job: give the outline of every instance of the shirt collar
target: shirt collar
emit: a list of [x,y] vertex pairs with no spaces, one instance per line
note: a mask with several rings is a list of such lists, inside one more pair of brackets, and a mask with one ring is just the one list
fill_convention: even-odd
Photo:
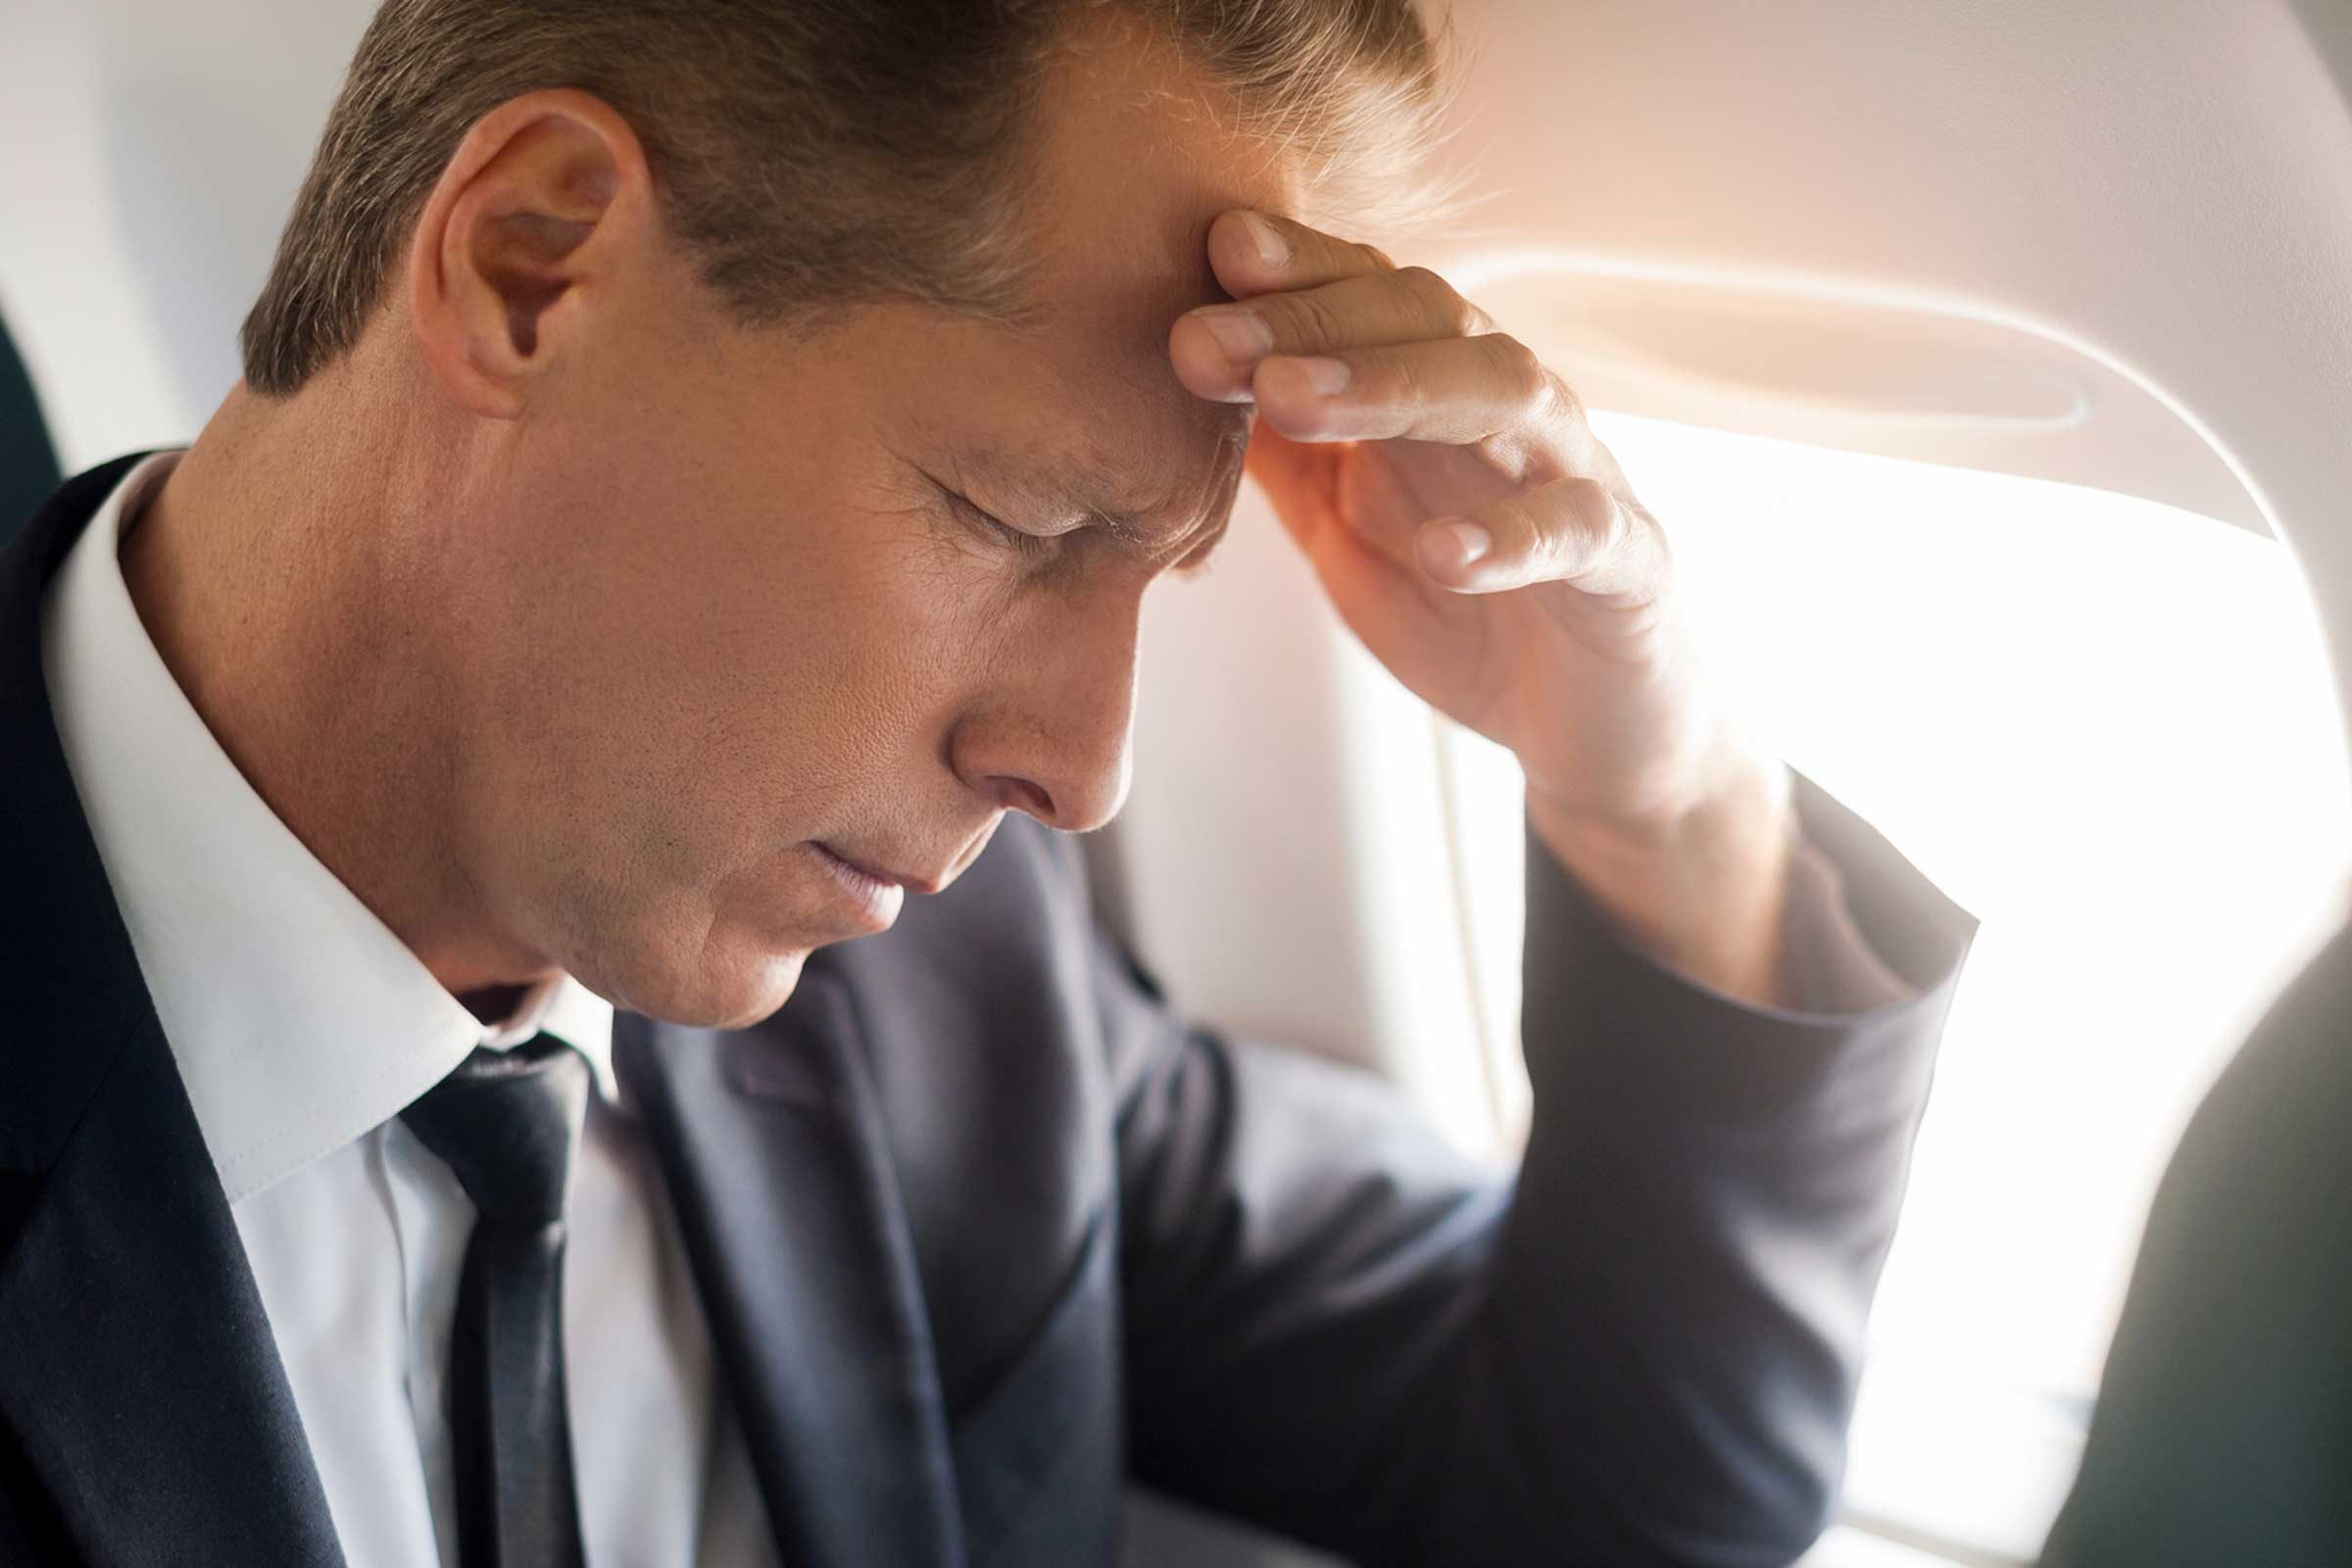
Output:
[[601,1098],[619,1105],[621,1098],[612,1065],[612,1042],[614,1007],[567,975],[559,973],[533,986],[519,1002],[513,1015],[503,1023],[484,1026],[480,1046],[503,1051],[523,1043],[544,1032],[563,1040],[588,1059]]
[[50,586],[43,605],[42,658],[57,727],[91,830],[205,1140],[231,1202],[259,1191],[396,1115],[482,1044],[502,1049],[543,1029],[565,1040],[590,1059],[602,1095],[615,1098],[610,1059],[612,1007],[563,975],[535,986],[507,1024],[485,1028],[272,812],[215,740],[157,654],[125,587],[118,552],[124,528],[182,456],[166,451],[137,464],[94,515]]

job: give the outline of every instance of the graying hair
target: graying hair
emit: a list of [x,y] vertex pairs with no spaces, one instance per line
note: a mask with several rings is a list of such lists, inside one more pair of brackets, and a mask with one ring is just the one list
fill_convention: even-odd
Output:
[[1420,174],[1444,107],[1437,40],[1408,0],[386,0],[364,34],[277,249],[271,274],[240,331],[246,382],[262,395],[288,396],[352,347],[378,303],[418,212],[470,126],[501,103],[537,89],[574,87],[606,101],[631,124],[644,146],[666,220],[733,318],[746,326],[789,324],[842,302],[902,298],[999,320],[1024,318],[1027,243],[1019,225],[1040,87],[1052,53],[1083,10],[1114,11],[1175,46],[1226,94],[1245,131],[1267,139],[1295,163],[1316,220],[1385,235],[1445,208],[1449,194]]

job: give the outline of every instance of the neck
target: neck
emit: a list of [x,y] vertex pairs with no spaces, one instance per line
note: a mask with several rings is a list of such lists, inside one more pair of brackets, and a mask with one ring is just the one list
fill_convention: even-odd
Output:
[[232,762],[279,819],[457,995],[535,980],[550,967],[498,939],[457,855],[457,737],[450,732],[448,641],[458,636],[458,618],[437,579],[422,486],[401,470],[399,431],[336,400],[334,387],[273,403],[237,386],[150,502],[122,547],[122,564],[132,601],[166,666]]

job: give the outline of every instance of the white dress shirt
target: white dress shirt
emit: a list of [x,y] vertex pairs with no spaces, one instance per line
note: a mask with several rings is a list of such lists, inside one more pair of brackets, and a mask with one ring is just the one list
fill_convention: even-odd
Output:
[[737,1419],[715,1385],[708,1329],[652,1154],[614,1083],[610,1062],[612,1008],[565,977],[535,988],[512,1020],[486,1029],[274,815],[219,746],[157,654],[124,585],[118,546],[180,454],[161,453],[137,465],[97,513],[44,600],[42,656],[57,726],[94,838],[252,1268],[345,1554],[354,1568],[458,1567],[452,1448],[442,1396],[459,1277],[473,1211],[451,1171],[396,1118],[480,1044],[505,1049],[544,1028],[587,1057],[597,1086],[571,1174],[563,1300],[567,1396],[587,1560],[611,1568],[772,1564],[775,1554]]

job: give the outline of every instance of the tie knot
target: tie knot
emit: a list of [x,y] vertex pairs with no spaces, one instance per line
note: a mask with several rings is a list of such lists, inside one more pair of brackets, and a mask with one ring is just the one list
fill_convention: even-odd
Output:
[[569,1163],[584,1120],[588,1086],[587,1062],[564,1042],[544,1033],[507,1052],[479,1048],[401,1115],[426,1148],[449,1165],[484,1223],[535,1227],[555,1223],[563,1218]]

